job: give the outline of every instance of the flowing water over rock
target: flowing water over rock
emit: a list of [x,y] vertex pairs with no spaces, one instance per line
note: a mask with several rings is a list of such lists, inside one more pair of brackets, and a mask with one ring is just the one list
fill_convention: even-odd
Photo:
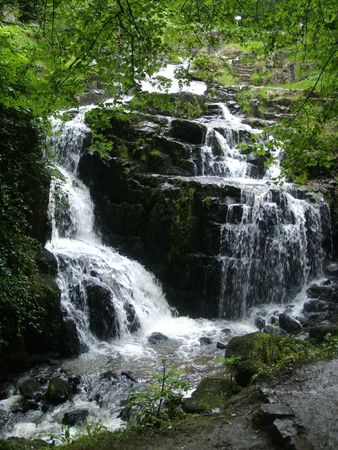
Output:
[[[278,161],[267,170],[261,160],[243,153],[237,145],[253,134],[259,136],[260,132],[242,123],[238,117],[231,114],[225,104],[215,102],[211,108],[217,112],[193,122],[206,129],[196,164],[197,176],[189,178],[203,184],[236,185],[241,193],[240,199],[227,203],[227,214],[219,225],[219,250],[217,258],[221,265],[221,275],[219,281],[219,319],[212,320],[177,317],[175,312],[168,304],[160,284],[141,264],[123,256],[114,249],[103,244],[100,231],[95,229],[94,205],[88,188],[78,177],[77,171],[82,152],[89,145],[90,131],[84,123],[84,113],[94,106],[82,108],[71,120],[64,123],[58,119],[53,119],[54,136],[52,143],[56,151],[59,176],[53,179],[50,197],[50,211],[53,224],[53,236],[47,247],[56,257],[58,262],[58,277],[69,353],[79,357],[31,370],[11,390],[12,396],[0,402],[0,407],[8,416],[1,436],[45,437],[59,433],[67,411],[79,413],[82,420],[92,423],[98,420],[112,430],[121,425],[119,415],[131,390],[161,366],[161,358],[173,359],[179,367],[189,368],[193,384],[205,372],[207,364],[219,355],[215,352],[216,341],[227,342],[230,336],[253,330],[256,310],[247,319],[243,318],[252,306],[271,303],[264,313],[266,318],[276,313],[276,305],[288,302],[298,293],[294,305],[303,304],[305,283],[321,274],[325,255],[324,242],[329,232],[329,216],[326,204],[320,197],[298,198],[291,186],[277,187],[270,182],[280,174]],[[59,379],[72,389],[71,401],[53,405],[47,402],[52,377]],[[18,385],[33,378],[38,386],[34,405],[29,405]],[[171,135],[178,132],[171,118],[168,124]],[[277,145],[272,148],[273,156],[278,157],[280,151]],[[242,318],[242,322],[230,322],[224,318]],[[212,345],[201,345],[208,340],[202,338],[211,339]],[[163,333],[168,339],[160,339],[157,333]],[[294,313],[298,314],[301,308],[294,307]]]

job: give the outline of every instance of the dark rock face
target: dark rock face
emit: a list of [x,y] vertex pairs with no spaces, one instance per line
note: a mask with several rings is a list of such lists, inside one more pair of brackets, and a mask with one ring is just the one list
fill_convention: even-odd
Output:
[[186,143],[195,145],[199,145],[203,144],[206,134],[206,129],[204,125],[189,121],[176,119],[172,121],[170,131],[170,135],[172,138],[180,140]]
[[281,328],[289,333],[295,333],[301,330],[302,326],[299,321],[293,318],[288,314],[284,313],[283,313],[279,315],[279,324]]
[[87,420],[88,412],[88,410],[83,409],[80,409],[76,410],[65,413],[62,420],[62,424],[70,426],[81,426],[85,424]]
[[327,275],[327,276],[332,277],[338,277],[338,263],[332,263],[327,267],[325,271]]
[[88,284],[86,288],[87,296],[87,300],[89,311],[90,329],[99,339],[106,340],[115,337],[119,335],[119,327],[111,296],[112,294],[108,289],[100,285]]
[[78,356],[81,352],[87,350],[80,341],[79,334],[78,336],[76,325],[72,319],[65,317],[63,320],[63,337],[61,349],[62,354],[72,356]]

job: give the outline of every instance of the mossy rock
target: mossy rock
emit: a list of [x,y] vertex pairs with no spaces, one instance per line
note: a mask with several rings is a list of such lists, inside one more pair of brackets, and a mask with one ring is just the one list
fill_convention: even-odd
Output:
[[183,406],[184,411],[190,413],[198,413],[209,412],[217,408],[224,408],[226,399],[231,395],[231,382],[229,379],[217,377],[207,377],[202,380],[190,398],[184,399]]
[[7,440],[0,441],[0,450],[34,450],[51,448],[53,447],[48,444],[42,440],[31,440],[19,438],[11,438]]
[[[230,340],[226,350],[226,357],[235,357],[239,359],[234,366],[235,370],[235,381],[241,386],[245,386],[249,385],[253,376],[260,370],[260,360],[259,355],[270,345],[272,338],[271,336],[265,333],[257,332],[235,337]],[[277,336],[273,336],[274,341],[280,338]]]

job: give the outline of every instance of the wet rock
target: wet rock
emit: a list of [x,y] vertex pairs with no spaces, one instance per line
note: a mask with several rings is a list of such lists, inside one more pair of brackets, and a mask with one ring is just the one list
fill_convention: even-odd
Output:
[[121,372],[121,376],[125,378],[129,381],[131,381],[135,383],[137,382],[136,378],[130,373],[132,372]]
[[[262,331],[267,334],[272,335],[280,336],[284,336],[287,334],[286,331],[277,326],[269,324],[267,324],[263,329]],[[275,324],[277,322],[277,318],[276,320]]]
[[186,120],[181,120],[177,119],[172,121],[171,126],[170,132],[170,136],[174,138],[190,144],[199,145],[203,143],[205,138],[206,133],[206,129],[204,125]]
[[65,317],[62,324],[62,333],[61,352],[66,356],[78,356],[81,352],[87,350],[80,342],[75,322],[72,319]]
[[133,305],[128,303],[124,305],[124,310],[125,308],[128,324],[127,326],[129,331],[132,333],[137,331],[140,327],[140,323],[138,317],[137,317],[135,309]]
[[274,420],[273,425],[273,435],[276,441],[285,446],[290,443],[291,439],[296,436],[297,436],[298,431],[295,424],[294,423],[291,419],[282,419],[278,418]]
[[314,339],[318,342],[322,342],[327,334],[334,335],[332,336],[337,336],[338,334],[338,325],[319,325],[313,327],[309,329],[309,336]]
[[324,301],[320,300],[309,300],[305,302],[303,306],[303,310],[306,312],[311,312],[309,313],[316,312],[314,313],[320,312],[324,312],[328,311],[329,307],[328,303]]
[[169,340],[168,337],[163,334],[159,332],[153,332],[147,339],[150,344],[155,345],[166,342]]
[[118,416],[120,419],[127,422],[130,418],[132,413],[132,408],[128,406],[125,406],[120,412]]
[[338,290],[336,286],[326,285],[321,285],[313,284],[307,291],[307,295],[312,299],[317,299],[325,301],[334,301],[338,299]]
[[200,340],[199,341],[201,345],[209,345],[213,342],[212,341],[210,338],[206,337],[202,337],[198,339]]
[[4,410],[0,409],[0,427],[3,427],[5,425],[9,418],[9,413]]
[[223,378],[209,377],[203,379],[191,396],[191,398],[187,398],[183,400],[183,408],[185,412],[192,413],[200,413],[210,411],[216,408],[225,408],[225,400],[230,394],[231,384],[230,380]]
[[21,395],[22,395],[24,399],[31,399],[35,397],[37,393],[41,392],[41,386],[36,380],[32,379],[28,379],[19,383],[18,388],[19,391]]
[[301,330],[302,326],[299,321],[293,318],[288,314],[287,313],[283,313],[279,315],[279,324],[281,328],[289,333],[295,333]]
[[222,349],[222,350],[226,349],[226,345],[225,344],[221,342],[217,342],[216,346],[218,349]]
[[86,288],[87,296],[87,302],[89,310],[89,325],[91,330],[99,339],[106,340],[110,339],[119,335],[119,326],[112,298],[112,294],[109,289],[104,286],[96,284],[88,284]]
[[69,383],[67,379],[60,376],[50,379],[46,395],[46,399],[49,404],[57,405],[65,402],[71,398],[73,394],[73,386]]
[[22,412],[25,413],[31,410],[38,410],[40,409],[40,405],[39,402],[33,399],[27,399],[23,402],[22,407]]
[[256,317],[255,322],[255,326],[260,330],[258,331],[262,331],[264,328],[266,324],[264,319],[260,317]]
[[232,335],[231,334],[231,330],[227,328],[223,329],[220,331],[226,336]]
[[288,406],[281,404],[272,404],[268,403],[266,404],[262,404],[260,410],[261,408],[261,411],[264,422],[268,424],[273,422],[275,419],[280,418],[290,417],[294,416],[294,413],[292,409]]
[[70,426],[80,426],[85,424],[87,420],[88,414],[88,410],[84,409],[77,409],[79,410],[75,410],[65,413],[62,420],[62,424]]
[[117,374],[111,370],[108,370],[100,375],[100,379],[113,380],[118,380],[119,378]]
[[336,262],[337,263],[333,263],[326,267],[325,272],[328,277],[338,277],[338,263]]

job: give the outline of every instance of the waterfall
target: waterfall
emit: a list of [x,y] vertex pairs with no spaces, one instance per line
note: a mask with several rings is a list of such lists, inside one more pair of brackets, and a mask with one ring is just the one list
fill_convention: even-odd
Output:
[[[298,198],[291,185],[276,186],[273,181],[281,177],[280,161],[281,149],[272,136],[268,137],[269,144],[260,137],[261,131],[242,123],[241,118],[230,113],[226,105],[221,102],[210,105],[219,113],[210,120],[202,119],[202,123],[207,127],[206,137],[201,150],[201,175],[205,181],[212,184],[221,177],[225,184],[235,181],[241,190],[241,203],[229,203],[225,222],[220,224],[220,249],[218,257],[221,266],[219,302],[219,316],[234,319],[246,316],[252,306],[263,304],[283,304],[290,300],[312,279],[322,274],[324,258],[327,252],[325,239],[330,233],[330,215],[328,206],[321,196],[314,197],[310,199]],[[247,142],[254,134],[272,162],[269,167],[265,167],[264,155],[246,154],[241,151],[240,144]]]
[[52,238],[46,247],[56,256],[58,263],[58,271],[57,282],[61,291],[61,302],[65,320],[76,333],[75,354],[97,345],[98,340],[107,340],[118,337],[122,338],[140,329],[147,328],[157,318],[170,317],[171,313],[161,288],[153,275],[146,271],[142,265],[121,255],[113,249],[102,244],[100,237],[94,226],[94,206],[88,188],[77,178],[77,166],[86,141],[91,132],[85,125],[84,116],[89,107],[83,107],[73,119],[64,123],[60,119],[52,118],[53,136],[51,143],[56,153],[56,167],[59,172],[59,177],[53,179],[50,196],[50,214],[53,226]]
[[221,317],[241,317],[248,313],[248,309],[255,305],[271,303],[278,304],[285,303],[295,296],[309,280],[321,274],[325,252],[323,247],[325,232],[322,227],[329,228],[329,212],[326,203],[319,197],[314,203],[295,198],[287,189],[273,189],[263,186],[247,190],[243,187],[241,202],[229,205],[226,221],[222,226],[221,233],[220,256],[222,268],[219,309]]

